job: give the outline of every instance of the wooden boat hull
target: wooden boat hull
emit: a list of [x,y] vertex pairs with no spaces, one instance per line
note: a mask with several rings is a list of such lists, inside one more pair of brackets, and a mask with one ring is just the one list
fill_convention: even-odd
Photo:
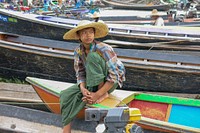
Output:
[[5,132],[29,132],[49,132],[53,131],[54,132],[61,132],[62,130],[61,116],[59,115],[48,112],[44,112],[42,111],[25,108],[15,106],[0,104],[0,121],[1,119],[0,127],[0,131],[2,130]]
[[[50,25],[52,24],[43,23],[39,21],[36,20],[38,19],[30,19],[35,17],[38,15],[33,15],[32,17],[30,13],[29,16],[30,15],[29,19],[26,19],[22,17],[17,17],[11,14],[15,11],[10,11],[10,14],[8,11],[8,14],[2,14],[4,13],[0,12],[1,19],[0,23],[1,27],[0,31],[15,34],[20,34],[29,36],[40,37],[48,39],[63,40],[62,37],[64,33],[68,30],[70,30],[70,28],[66,26],[64,29],[63,27],[57,28],[60,26]],[[27,15],[29,14],[20,14],[23,15]]]
[[[59,101],[60,99],[58,95],[55,95],[50,92],[46,91],[45,91],[39,87],[35,85],[33,85],[33,87],[37,93],[46,105],[50,111],[57,114],[61,114],[60,109],[60,105]],[[77,118],[84,118],[84,113],[85,109],[84,109],[82,110],[81,110],[77,116]]]
[[154,5],[141,4],[133,3],[129,3],[125,4],[124,2],[124,4],[121,2],[114,1],[110,0],[102,0],[102,3],[108,6],[110,6],[116,9],[124,9],[128,10],[126,9],[133,10],[151,10],[156,9],[160,11],[168,11],[166,10],[170,9],[170,4],[166,4]]
[[[24,14],[19,12],[13,11],[9,11],[2,9],[0,9],[0,17],[1,15],[0,24],[1,27],[0,31],[9,33],[29,36],[43,38],[63,41],[63,36],[65,32],[73,28],[77,25],[80,20],[69,19],[57,18],[59,17],[42,16],[31,14]],[[134,41],[141,42],[158,42],[174,40],[181,40],[185,41],[185,43],[189,44],[193,43],[197,45],[200,41],[199,36],[200,38],[199,28],[194,28],[186,27],[188,28],[176,27],[170,27],[164,26],[166,27],[144,26],[131,25],[115,24],[108,24],[109,30],[109,35],[99,40],[111,39],[125,41],[136,42]]]
[[[89,107],[110,108],[118,106],[127,105],[132,108],[139,108],[142,115],[142,119],[138,123],[142,128],[150,130],[154,130],[166,132],[181,132],[179,131],[188,132],[200,132],[200,121],[199,117],[200,105],[200,101],[198,100],[178,97],[174,97],[157,95],[148,94],[130,91],[119,90],[115,90],[110,96],[101,103],[92,105],[88,105]],[[50,93],[58,97],[59,93],[63,90],[67,88],[73,84],[62,82],[53,81],[37,78],[27,77],[26,80],[27,81],[34,86],[34,87],[41,99],[45,98],[42,93]],[[50,108],[49,104],[47,104],[52,102],[51,101],[45,100],[46,105]],[[40,93],[39,89],[44,91]]]
[[22,84],[10,83],[0,82],[0,103],[1,103],[22,107],[39,110],[44,111],[49,111],[46,107],[43,102],[40,98],[35,92],[35,91],[32,87],[32,86],[26,84]]
[[[164,20],[165,26],[177,26],[192,27],[199,27],[200,25],[200,20],[198,19],[192,18],[194,19],[185,19],[181,22],[178,21],[170,22],[166,19]],[[131,19],[127,20],[111,20],[105,21],[106,23],[115,24],[125,24],[140,25],[153,25],[153,20],[149,19],[150,20],[144,20],[139,18],[136,20],[129,20]]]
[[[172,92],[183,93],[200,93],[200,81],[199,77],[200,73],[200,56],[196,55],[190,55],[172,54],[157,52],[153,52],[144,50],[124,49],[115,48],[116,53],[117,53],[120,60],[124,63],[126,70],[126,80],[124,83],[123,89],[131,90],[150,91]],[[64,43],[56,41],[26,37],[20,36],[22,37],[11,37],[0,41],[0,69],[0,76],[12,78],[13,77],[21,79],[25,79],[26,76],[31,76],[61,81],[65,81],[75,83],[76,81],[75,74],[73,66],[73,50],[78,44],[68,42]],[[23,40],[23,45],[19,42]]]
[[[48,112],[25,108],[15,106],[0,104],[0,121],[1,119],[0,128],[0,132],[5,133],[11,133],[18,132],[16,133],[33,132],[41,132],[45,133],[56,132],[54,133],[62,132],[62,120],[61,115]],[[72,125],[72,132],[80,132],[82,133],[95,132],[95,129],[96,123],[89,122],[85,122],[84,119],[77,119],[77,118],[73,120]]]

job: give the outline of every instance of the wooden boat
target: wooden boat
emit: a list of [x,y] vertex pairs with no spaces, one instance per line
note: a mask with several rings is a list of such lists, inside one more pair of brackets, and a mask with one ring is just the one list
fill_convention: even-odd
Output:
[[199,51],[200,51],[200,47],[197,45],[182,45],[185,43],[181,41],[160,42],[154,43],[146,43],[130,42],[125,41],[109,40],[104,40],[106,41],[102,41],[104,42],[111,45],[113,47],[127,49],[143,49],[150,50],[148,49],[155,50],[168,50],[169,53],[170,50],[174,51],[193,51],[193,55],[195,50],[197,52],[197,56]]
[[[185,44],[190,44],[188,43],[194,44],[192,43],[197,44],[196,42],[198,42],[198,36],[199,36],[197,32],[198,26],[196,30],[195,27],[186,27],[162,26],[162,27],[143,25],[145,26],[133,25],[126,25],[110,24],[109,26],[110,30],[109,34],[113,36],[113,40],[132,41],[137,40],[137,42],[152,42],[169,41],[173,41],[180,40],[185,41]],[[122,36],[125,38],[120,38]]]
[[[187,18],[185,19],[173,21],[170,22],[169,20],[165,19],[164,22],[165,26],[177,26],[192,27],[199,27],[200,25],[200,19],[198,18]],[[150,19],[149,20],[147,19],[145,20],[137,18],[139,19],[137,20],[118,20],[114,21],[110,20],[111,21],[106,21],[106,23],[115,24],[127,24],[131,25],[129,24],[136,25],[153,25],[153,23],[154,21]]]
[[[166,27],[167,26],[176,26],[193,27],[199,27],[200,25],[200,15],[196,10],[196,8],[195,8],[191,10],[183,10],[171,9],[166,12],[162,12],[160,13],[160,17],[162,17],[164,21]],[[112,24],[119,24],[144,25],[153,25],[154,20],[152,19],[150,14],[146,14],[146,16],[109,16],[102,16],[99,18],[105,22],[105,23]],[[138,14],[140,14],[139,10],[138,12],[137,10]],[[83,18],[86,19],[88,18]]]
[[0,131],[3,132],[53,132],[60,132],[62,131],[61,116],[53,113],[36,110],[25,108],[14,106],[2,104],[0,104],[0,121],[1,119],[0,127]]
[[156,9],[164,11],[163,10],[165,11],[169,9],[171,5],[169,3],[165,3],[159,2],[157,5],[157,1],[144,1],[146,2],[142,1],[134,0],[128,1],[112,0],[102,0],[102,3],[108,6],[110,6],[116,9],[126,9],[127,11],[127,9],[131,10],[129,9],[134,10],[151,10]]
[[0,85],[0,100],[1,104],[7,104],[22,107],[33,109],[35,109],[43,111],[48,111],[48,110],[41,100],[35,92],[33,88],[30,85],[26,84],[7,83],[1,82]]
[[[125,25],[126,23],[131,24],[131,21],[139,21],[137,22],[142,21],[147,21],[147,22],[152,20],[153,19],[149,16],[148,15],[144,16],[139,16],[135,15],[135,16],[128,15],[126,16],[100,16],[101,21],[102,20],[106,23],[117,23],[115,24],[119,23],[123,23],[123,21]],[[166,14],[162,14],[161,17],[165,20],[169,19],[167,18],[167,14],[165,15]],[[83,18],[86,19],[88,18]]]
[[[105,108],[109,109],[118,106],[127,106],[140,109],[142,116],[142,118],[137,124],[141,126],[143,129],[154,130],[165,132],[193,132],[195,133],[200,132],[200,121],[199,117],[200,107],[200,102],[199,100],[177,97],[166,96],[136,92],[133,91],[115,90],[110,96],[99,104],[87,105],[89,107]],[[39,78],[27,77],[26,79],[33,87],[37,93],[46,105],[52,112],[60,114],[59,95],[62,90],[66,89],[73,84],[69,83],[50,80],[40,79]]]
[[[47,133],[53,132],[55,133],[62,132],[62,129],[61,116],[58,114],[31,109],[14,106],[2,104],[0,104],[0,121],[1,119],[0,128],[0,132],[3,133],[25,133],[29,132],[40,133],[40,132]],[[72,123],[72,132],[79,132],[83,133],[94,132],[95,124],[96,123],[88,122],[83,121],[85,120],[79,119],[75,119]],[[84,122],[84,127],[83,125]]]
[[[7,33],[23,35],[42,38],[48,39],[59,40],[63,41],[63,36],[65,32],[73,28],[78,24],[79,20],[70,19],[66,19],[48,16],[43,16],[12,11],[10,10],[0,9],[0,23],[1,27],[0,32],[7,32]],[[200,40],[200,31],[199,33],[200,28],[195,27],[173,27],[175,26],[170,27],[166,26],[163,27],[147,26],[127,25],[121,24],[108,24],[109,30],[109,34],[105,38],[99,39],[101,40],[110,39],[123,41],[127,41],[134,42],[132,41],[143,42],[156,42],[169,41],[180,40],[185,41],[186,44],[198,44]]]
[[[199,51],[190,52],[186,51],[179,51],[172,53],[170,51],[166,52],[162,52],[147,50],[128,49],[114,48],[114,49],[117,54],[119,59],[124,63],[126,70],[126,80],[124,84],[124,89],[131,90],[157,91],[166,92],[191,93],[200,93],[200,57]],[[75,74],[73,66],[73,61],[74,49],[80,44],[69,42],[59,41],[23,36],[12,35],[6,34],[2,34],[0,42],[0,76],[3,77],[24,79],[28,76],[44,78],[48,79],[52,79],[60,81],[65,81],[75,83],[76,81]]]

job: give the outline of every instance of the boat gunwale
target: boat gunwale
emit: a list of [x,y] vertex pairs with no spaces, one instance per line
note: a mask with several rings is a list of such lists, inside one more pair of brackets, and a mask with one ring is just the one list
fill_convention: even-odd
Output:
[[[184,62],[178,61],[180,62],[171,61],[167,61],[155,60],[148,58],[138,58],[134,57],[130,58],[125,56],[122,56],[118,55],[118,56],[122,62],[124,62],[127,67],[132,67],[132,68],[137,66],[140,68],[145,68],[154,69],[156,70],[160,68],[161,66],[166,68],[166,70],[171,71],[181,72],[194,73],[200,73],[200,72],[197,71],[200,70],[200,67],[198,67],[198,64],[194,63]],[[62,58],[73,59],[73,52],[71,51],[66,51],[65,49],[61,50],[61,49],[50,48],[46,48],[40,47],[36,45],[29,45],[16,43],[12,42],[8,42],[3,40],[0,40],[0,46],[2,46],[2,47],[14,50],[19,50],[24,52],[33,53],[41,55],[50,56]],[[36,51],[34,50],[32,49],[36,49]],[[142,67],[141,64],[142,65],[144,66]],[[14,46],[15,48],[12,47]],[[193,57],[192,55],[191,57]],[[12,46],[9,46],[10,45]]]
[[[33,80],[38,78],[29,77],[25,77],[27,78],[25,80],[30,83],[30,84],[35,86],[43,90],[44,91],[45,91],[57,97],[60,97],[60,92],[62,91],[58,92],[60,91],[56,91],[57,89],[48,89],[53,87],[50,87],[46,86],[41,83],[38,83],[38,81]],[[52,90],[56,90],[54,91]]]
[[173,123],[169,122],[162,121],[158,120],[145,117],[141,117],[141,120],[137,122],[139,124],[146,125],[162,129],[171,131],[180,132],[184,132],[182,131],[189,132],[199,133],[200,129],[198,128],[186,126]]
[[160,95],[152,94],[142,93],[138,93],[140,94],[135,94],[133,98],[137,100],[139,100],[151,102],[165,103],[170,104],[183,105],[187,106],[200,107],[200,100],[198,99],[186,98],[180,97],[168,96]]

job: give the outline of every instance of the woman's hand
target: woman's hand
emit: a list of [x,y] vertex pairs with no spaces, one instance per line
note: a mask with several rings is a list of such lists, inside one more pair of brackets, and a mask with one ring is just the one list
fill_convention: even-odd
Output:
[[87,95],[88,96],[92,93],[85,88],[80,88],[81,91],[83,95],[82,101],[88,103],[87,99]]
[[91,94],[86,96],[87,102],[88,104],[92,104],[96,103],[96,102],[100,97],[97,92],[93,93],[95,92],[91,92],[89,93]]
[[85,96],[90,95],[90,90],[89,92],[86,88],[82,88],[80,89],[84,97]]
[[85,86],[85,83],[83,82],[81,83],[80,84],[80,89],[84,97],[85,96],[90,94],[90,93]]

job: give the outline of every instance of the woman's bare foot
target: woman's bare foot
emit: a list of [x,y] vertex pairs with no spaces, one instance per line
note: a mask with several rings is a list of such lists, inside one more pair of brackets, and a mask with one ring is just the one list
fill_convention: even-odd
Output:
[[99,98],[96,102],[96,103],[100,103],[101,102],[108,97],[109,97],[109,95],[107,91],[106,93]]
[[63,131],[63,133],[71,133],[71,123],[67,124],[69,125],[64,126]]

